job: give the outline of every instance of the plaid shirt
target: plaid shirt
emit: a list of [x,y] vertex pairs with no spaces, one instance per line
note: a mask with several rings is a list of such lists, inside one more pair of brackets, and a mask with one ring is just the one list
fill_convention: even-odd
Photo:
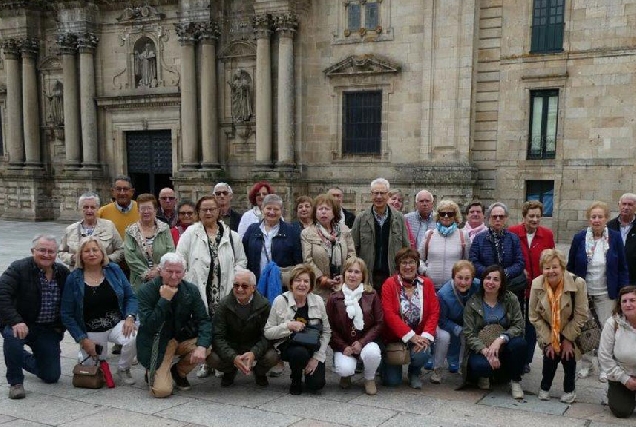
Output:
[[45,272],[40,269],[39,273],[41,292],[41,302],[40,311],[35,323],[45,324],[54,322],[59,318],[61,298],[59,286],[57,286],[55,266],[54,267],[53,275],[51,281],[47,280]]

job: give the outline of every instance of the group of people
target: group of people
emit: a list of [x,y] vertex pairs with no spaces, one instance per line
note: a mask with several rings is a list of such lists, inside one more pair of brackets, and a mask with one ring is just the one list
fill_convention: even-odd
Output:
[[[432,368],[431,383],[442,383],[445,370],[462,373],[463,384],[489,389],[491,382],[509,381],[513,398],[523,399],[522,376],[529,371],[537,343],[543,354],[542,378],[538,398],[548,400],[558,364],[564,367],[562,403],[572,403],[576,398],[576,361],[583,356],[578,377],[588,376],[593,368],[593,351],[582,356],[577,339],[590,315],[604,328],[598,350],[599,380],[609,382],[609,407],[616,416],[629,416],[634,410],[636,387],[636,361],[630,348],[636,343],[636,288],[627,285],[636,282],[636,195],[624,194],[619,202],[620,216],[609,222],[609,208],[604,202],[594,202],[587,211],[589,226],[573,237],[568,259],[556,249],[552,231],[540,225],[544,206],[536,200],[522,205],[522,223],[508,227],[509,209],[502,203],[471,202],[463,212],[455,201],[444,199],[436,204],[432,192],[422,189],[415,197],[416,211],[402,215],[404,198],[381,177],[370,183],[372,206],[355,215],[343,208],[343,191],[336,187],[314,198],[302,196],[295,201],[295,222],[283,220],[283,199],[264,181],[256,183],[248,193],[252,207],[242,215],[231,208],[232,189],[226,182],[215,185],[213,193],[194,202],[177,200],[173,189],[162,189],[157,200],[153,194],[141,194],[133,201],[134,189],[128,177],[118,176],[112,188],[113,202],[101,207],[98,195],[86,192],[77,201],[82,219],[68,227],[58,248],[55,236],[37,236],[33,241],[32,256],[13,263],[0,278],[0,316],[11,399],[25,397],[23,368],[50,383],[59,379],[59,344],[65,328],[80,345],[79,359],[85,364],[107,356],[109,343],[114,343],[113,353],[120,353],[116,374],[126,385],[136,382],[129,369],[137,361],[146,368],[145,379],[153,396],[168,397],[174,388],[189,389],[188,374],[198,366],[199,377],[217,372],[224,387],[233,385],[237,373],[253,374],[257,386],[268,386],[268,376],[279,375],[286,361],[291,371],[290,394],[317,393],[324,387],[327,347],[333,349],[333,363],[342,388],[351,388],[354,372],[363,371],[365,393],[377,394],[376,373],[385,386],[400,385],[406,364],[408,385],[416,389],[422,388],[421,370]],[[33,350],[23,357],[24,344]]]

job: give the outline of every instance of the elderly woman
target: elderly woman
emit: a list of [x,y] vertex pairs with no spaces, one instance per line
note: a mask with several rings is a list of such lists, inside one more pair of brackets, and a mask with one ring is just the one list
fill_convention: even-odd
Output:
[[97,218],[97,212],[100,206],[100,199],[95,193],[87,192],[80,196],[78,202],[78,207],[82,212],[82,220],[69,225],[66,229],[59,248],[58,256],[62,262],[68,265],[71,269],[75,268],[77,250],[82,239],[89,236],[93,236],[97,238],[105,249],[108,258],[111,262],[118,263],[123,260],[124,254],[123,242],[114,224],[110,221],[105,219]]
[[608,406],[615,417],[626,418],[632,416],[636,407],[636,354],[634,350],[636,346],[636,286],[626,286],[619,291],[612,317],[605,322],[602,332],[598,355],[602,370],[607,373],[609,382],[608,387]]
[[258,223],[263,219],[262,204],[264,198],[269,194],[273,194],[274,190],[267,181],[260,181],[253,185],[248,195],[252,208],[244,213],[241,218],[238,228],[238,233],[242,238],[251,224]]
[[580,353],[574,344],[576,339],[581,334],[581,328],[587,318],[588,304],[585,281],[581,278],[574,276],[566,271],[566,263],[564,255],[556,249],[547,249],[542,252],[539,262],[542,274],[533,280],[530,293],[529,318],[537,333],[537,340],[543,352],[543,372],[538,398],[542,400],[550,400],[549,392],[559,363],[563,364],[564,374],[564,380],[563,384],[564,392],[560,399],[563,403],[572,404],[576,398],[575,386],[576,368],[576,359],[580,357]]
[[295,206],[296,220],[291,223],[295,226],[301,231],[313,225],[315,217],[314,216],[314,202],[312,198],[304,195],[297,198]]
[[475,279],[475,270],[471,262],[466,260],[459,260],[452,267],[452,279],[445,283],[437,293],[440,306],[440,315],[434,352],[435,358],[434,371],[429,379],[433,384],[441,383],[442,377],[442,367],[444,360],[448,359],[448,370],[452,373],[458,372],[460,361],[462,360],[466,345],[463,333],[463,318],[464,308],[467,302],[479,289],[479,281]]
[[368,282],[368,273],[365,262],[360,258],[353,257],[348,259],[344,265],[344,283],[340,290],[331,294],[327,304],[327,312],[332,332],[330,345],[334,352],[334,361],[336,373],[340,376],[340,387],[346,389],[351,388],[351,378],[355,373],[357,359],[361,360],[364,366],[365,392],[369,395],[375,395],[377,391],[375,380],[375,373],[381,361],[381,351],[376,341],[379,337],[383,324],[383,312],[379,297]]
[[140,215],[139,221],[130,225],[126,230],[124,242],[124,252],[126,261],[131,271],[129,280],[136,291],[142,283],[153,279],[159,276],[159,270],[158,265],[161,258],[165,253],[172,252],[175,248],[168,224],[156,219],[156,214],[158,203],[154,195],[147,193],[138,195],[137,204]]
[[420,256],[423,262],[425,275],[433,281],[436,291],[451,279],[451,268],[459,260],[468,258],[471,243],[467,232],[458,229],[458,224],[462,222],[462,216],[458,205],[453,200],[441,200],[438,205],[436,214],[436,227],[426,232],[420,251]]
[[[439,317],[439,305],[432,282],[428,277],[418,276],[417,272],[419,257],[417,251],[411,248],[401,248],[395,255],[395,266],[397,273],[386,280],[382,287],[382,303],[385,325],[383,331],[383,339],[386,344],[400,342],[408,345],[408,349],[410,353],[410,362],[408,366],[408,377],[410,386],[415,389],[421,389],[422,385],[420,375],[422,368],[431,356],[431,345],[434,341]],[[383,384],[389,386],[396,386],[402,383],[402,366],[383,363],[381,370]]]
[[[567,270],[586,280],[589,303],[593,308],[601,327],[611,315],[614,304],[620,288],[629,284],[628,269],[624,251],[623,241],[620,233],[610,229],[606,226],[610,213],[607,203],[595,201],[587,210],[588,227],[576,234],[573,238],[570,248],[567,266]],[[584,354],[578,376],[583,379],[588,376],[592,368],[592,354]],[[607,382],[607,374],[601,370],[599,380],[603,382]]]
[[175,246],[177,245],[180,237],[185,231],[189,226],[195,223],[197,219],[195,205],[194,203],[188,200],[184,200],[179,203],[177,207],[177,222],[175,226],[171,229],[171,232]]
[[[64,325],[81,348],[82,359],[89,357],[105,360],[108,350],[108,341],[122,346],[117,372],[118,376],[125,384],[132,385],[135,381],[130,372],[132,362],[136,354],[135,337],[137,309],[137,299],[129,282],[120,268],[114,263],[110,262],[106,252],[99,238],[90,235],[80,242],[77,253],[77,268],[68,277],[63,291],[61,307],[61,318]],[[103,346],[101,353],[96,350],[97,345]]]
[[468,352],[464,354],[462,371],[464,375],[464,381],[477,382],[480,389],[490,389],[490,378],[496,372],[503,372],[506,377],[510,377],[512,397],[516,399],[523,399],[524,393],[520,384],[525,359],[526,345],[523,335],[525,323],[518,299],[510,292],[506,291],[506,276],[502,267],[498,265],[492,265],[484,270],[481,279],[481,287],[478,292],[469,299],[464,310],[464,333]]
[[316,223],[301,232],[301,241],[303,260],[307,264],[311,265],[317,278],[317,286],[314,292],[323,297],[326,302],[331,293],[342,284],[343,267],[347,259],[355,256],[355,246],[349,228],[345,225],[340,225],[340,211],[339,206],[333,197],[327,194],[321,194],[315,198],[313,215],[316,219]]
[[[289,290],[275,299],[271,309],[270,314],[264,329],[265,337],[270,340],[277,340],[275,346],[280,353],[283,360],[289,363],[291,371],[291,385],[289,391],[291,395],[300,395],[303,391],[303,384],[302,379],[304,374],[304,386],[312,395],[317,393],[325,386],[325,366],[326,350],[331,337],[330,325],[323,300],[318,296],[311,293],[315,282],[315,276],[311,267],[305,264],[296,266],[292,269]],[[317,346],[307,346],[294,342],[291,338],[294,333],[298,333],[310,328],[317,329],[319,333],[319,340]]]

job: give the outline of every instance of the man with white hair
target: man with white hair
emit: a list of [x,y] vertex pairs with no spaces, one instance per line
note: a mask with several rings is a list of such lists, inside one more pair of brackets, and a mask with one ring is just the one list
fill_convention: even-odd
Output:
[[420,251],[427,231],[436,227],[435,216],[433,211],[434,203],[434,197],[428,190],[424,189],[417,193],[416,198],[416,210],[405,215],[406,221],[416,242],[416,250]]
[[624,244],[629,273],[629,280],[631,285],[636,284],[636,227],[634,226],[636,223],[636,194],[630,193],[625,193],[620,198],[618,203],[619,209],[619,215],[607,223],[607,228],[620,232]]
[[[190,387],[187,377],[188,373],[207,358],[212,339],[212,323],[197,286],[184,280],[186,262],[182,255],[170,251],[161,257],[159,268],[160,276],[142,285],[137,294],[139,305],[139,315],[140,325],[136,342],[139,362],[147,369],[146,379],[150,386],[150,393],[157,398],[171,396],[173,388],[173,380],[178,389],[187,391]],[[174,356],[179,356],[178,363],[172,364]]]
[[220,211],[219,214],[219,219],[229,226],[232,231],[237,231],[242,215],[231,208],[231,203],[233,196],[233,191],[230,185],[223,182],[218,182],[215,186],[213,191]]
[[351,232],[358,256],[364,260],[367,265],[372,281],[373,286],[379,293],[385,280],[393,273],[395,256],[398,250],[404,247],[409,247],[410,243],[403,215],[388,205],[388,193],[391,185],[385,178],[377,178],[371,182],[371,194],[373,203],[370,209],[366,209],[356,216]]

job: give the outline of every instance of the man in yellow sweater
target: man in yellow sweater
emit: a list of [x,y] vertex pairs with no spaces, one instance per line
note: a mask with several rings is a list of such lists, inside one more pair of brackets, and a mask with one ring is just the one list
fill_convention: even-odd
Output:
[[127,176],[121,175],[115,178],[112,190],[112,194],[115,201],[101,207],[98,212],[98,217],[110,220],[114,223],[122,239],[125,239],[125,230],[131,224],[139,220],[139,213],[136,202],[132,200],[134,190],[131,179]]

